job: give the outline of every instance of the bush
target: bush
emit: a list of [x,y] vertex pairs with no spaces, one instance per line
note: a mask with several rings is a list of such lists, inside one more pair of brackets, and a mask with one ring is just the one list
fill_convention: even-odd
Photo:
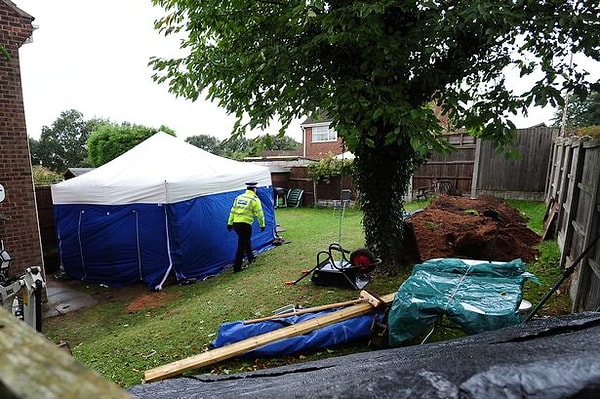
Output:
[[596,125],[591,125],[593,126],[589,126],[578,128],[575,135],[579,136],[589,136],[595,139],[600,139],[600,126]]
[[32,171],[34,183],[35,186],[46,186],[63,180],[63,176],[58,173],[51,170],[41,165],[35,165],[32,167]]

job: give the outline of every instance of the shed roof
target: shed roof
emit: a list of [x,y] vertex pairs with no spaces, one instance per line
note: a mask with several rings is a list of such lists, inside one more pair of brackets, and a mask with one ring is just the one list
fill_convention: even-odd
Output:
[[68,168],[66,172],[65,172],[63,176],[65,180],[79,176],[88,172],[92,171],[94,168]]

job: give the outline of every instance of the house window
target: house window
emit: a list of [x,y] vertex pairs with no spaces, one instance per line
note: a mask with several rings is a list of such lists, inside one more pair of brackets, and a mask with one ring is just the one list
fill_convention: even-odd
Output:
[[312,142],[328,142],[337,140],[337,134],[335,130],[329,128],[329,126],[314,126],[312,129]]

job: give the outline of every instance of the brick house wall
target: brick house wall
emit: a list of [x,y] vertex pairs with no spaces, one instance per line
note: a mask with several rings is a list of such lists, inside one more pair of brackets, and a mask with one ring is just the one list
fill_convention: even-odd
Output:
[[[327,126],[331,123],[331,119],[323,113],[316,118],[308,117],[301,124],[303,131],[302,145],[303,147],[303,156],[310,159],[317,160],[323,159],[333,155],[339,155],[347,151],[344,147],[342,139],[338,136],[337,141],[313,142],[313,126]],[[434,111],[442,126],[447,132],[451,132],[451,125],[447,115],[442,115],[442,107],[432,104]]]
[[332,155],[338,155],[344,152],[343,144],[341,138],[337,137],[337,141],[315,142],[312,141],[312,127],[305,127],[303,138],[304,142],[303,144],[306,151],[304,156],[307,158],[318,160],[326,158]]
[[345,151],[342,140],[339,135],[335,141],[323,141],[313,142],[313,128],[316,127],[329,126],[331,119],[323,115],[321,115],[314,119],[310,116],[301,123],[301,127],[303,131],[302,144],[303,152],[303,156],[309,159],[318,160],[337,155],[341,154]]
[[28,141],[25,118],[20,70],[19,49],[33,33],[33,17],[19,9],[10,0],[0,0],[0,43],[11,56],[8,60],[0,54],[0,183],[4,186],[5,200],[0,203],[0,237],[3,241],[5,248],[13,260],[10,271],[11,276],[18,274],[30,266],[43,266],[41,246]]

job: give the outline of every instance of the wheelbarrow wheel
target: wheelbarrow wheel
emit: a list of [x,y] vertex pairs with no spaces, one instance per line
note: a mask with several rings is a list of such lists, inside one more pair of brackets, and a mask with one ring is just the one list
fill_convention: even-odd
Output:
[[360,272],[366,273],[370,271],[376,265],[377,259],[372,252],[365,248],[361,248],[356,250],[351,253],[350,257],[350,261],[351,265],[358,267],[362,271]]

